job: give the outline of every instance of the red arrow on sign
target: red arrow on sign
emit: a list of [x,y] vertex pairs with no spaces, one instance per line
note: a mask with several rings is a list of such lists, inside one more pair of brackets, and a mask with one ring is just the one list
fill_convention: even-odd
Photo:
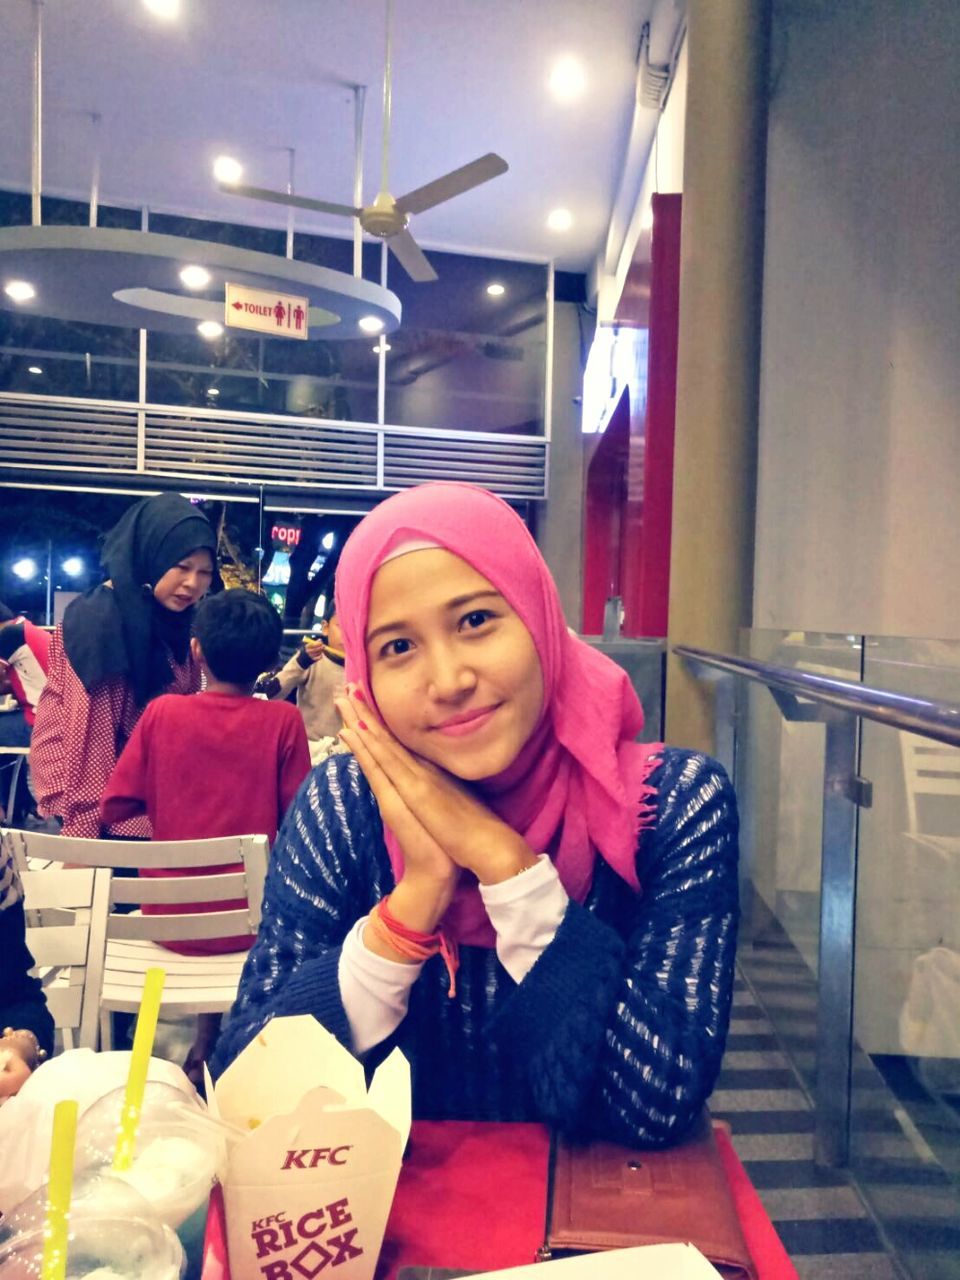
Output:
[[232,305],[233,308],[238,310],[242,309],[242,303],[236,300]]

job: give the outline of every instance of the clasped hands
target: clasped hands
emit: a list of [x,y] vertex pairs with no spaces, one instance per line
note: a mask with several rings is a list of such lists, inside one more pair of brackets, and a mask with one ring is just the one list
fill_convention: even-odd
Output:
[[410,928],[432,933],[449,905],[462,870],[472,872],[481,884],[500,883],[533,865],[537,858],[521,836],[472,795],[460,780],[404,747],[383,723],[361,689],[352,685],[335,701],[344,726],[340,736],[354,754],[376,798],[385,825],[394,833],[404,855],[404,874],[391,896],[391,911]]

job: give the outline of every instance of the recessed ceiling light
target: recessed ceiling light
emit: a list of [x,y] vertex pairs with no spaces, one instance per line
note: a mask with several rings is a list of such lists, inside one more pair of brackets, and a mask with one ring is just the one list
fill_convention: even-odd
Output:
[[372,348],[373,353],[379,355],[381,351],[389,352],[392,348],[390,343],[380,341],[382,342]]
[[358,324],[362,331],[369,334],[373,334],[381,332],[384,327],[384,321],[375,315],[361,317]]
[[217,397],[221,394],[219,388],[215,387],[212,387],[208,389],[207,394],[210,397]]
[[211,320],[207,320],[200,322],[197,326],[197,330],[200,335],[206,339],[211,340],[215,339],[221,336],[223,332],[223,327],[219,322]]
[[143,0],[144,7],[150,12],[156,16],[166,20],[173,20],[180,16],[180,0]]
[[215,160],[213,166],[213,175],[216,181],[221,183],[232,184],[238,183],[243,175],[243,167],[237,159],[227,155],[220,155]]
[[13,563],[11,567],[14,574],[20,579],[25,581],[35,576],[38,571],[36,562],[30,557],[24,557]]
[[4,287],[5,294],[15,302],[19,303],[28,301],[36,296],[36,291],[33,285],[26,281],[20,280],[14,280],[8,282]]
[[560,207],[551,211],[547,219],[547,228],[553,231],[562,232],[569,230],[573,223],[573,218],[571,213],[568,209]]
[[188,265],[181,270],[179,274],[181,282],[188,288],[197,290],[205,288],[210,282],[211,278],[209,271],[200,265]]
[[36,365],[32,365],[28,367],[28,373],[35,375],[41,375],[43,372],[42,367]]
[[496,282],[491,282],[486,288],[487,294],[492,297],[502,297],[505,293],[505,287],[502,283]]
[[586,75],[581,61],[572,55],[565,55],[555,63],[549,77],[548,83],[551,92],[558,101],[565,102],[573,101],[581,97],[586,87]]

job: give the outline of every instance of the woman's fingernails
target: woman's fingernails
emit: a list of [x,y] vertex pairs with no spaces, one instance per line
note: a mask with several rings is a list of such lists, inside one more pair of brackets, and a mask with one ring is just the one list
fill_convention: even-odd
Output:
[[358,720],[357,724],[360,730],[367,730],[368,728],[367,724],[361,720]]
[[353,695],[357,701],[364,703],[365,699],[362,688],[359,686],[354,686],[353,691]]

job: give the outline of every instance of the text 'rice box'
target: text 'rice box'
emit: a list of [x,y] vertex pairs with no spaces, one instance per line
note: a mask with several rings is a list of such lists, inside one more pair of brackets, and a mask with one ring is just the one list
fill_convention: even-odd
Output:
[[367,1091],[362,1065],[310,1015],[272,1019],[223,1074],[212,1093],[211,1112],[251,1132],[232,1146],[223,1187],[231,1280],[312,1280],[321,1275],[343,1280],[372,1280],[399,1174],[411,1119],[410,1070],[406,1059],[396,1049],[378,1069]]

